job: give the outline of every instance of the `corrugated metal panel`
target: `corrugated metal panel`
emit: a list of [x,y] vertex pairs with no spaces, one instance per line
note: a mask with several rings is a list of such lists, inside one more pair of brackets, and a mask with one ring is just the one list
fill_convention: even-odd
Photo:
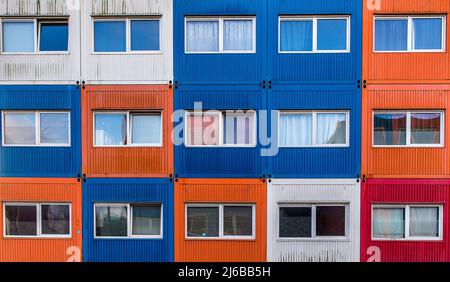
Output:
[[[266,56],[267,52],[267,23],[266,19],[267,7],[267,1],[220,0],[222,1],[210,0],[205,0],[201,1],[193,0],[177,0],[174,4],[174,34],[178,34],[174,39],[175,80],[182,84],[215,84],[228,83],[257,84],[265,79],[267,64]],[[185,54],[185,30],[184,28],[186,16],[234,16],[232,15],[245,16],[256,16],[256,53],[250,54]]]
[[[274,0],[268,0],[269,4],[268,15],[268,30],[269,58],[268,62],[269,70],[269,79],[275,83],[293,83],[298,82],[315,84],[332,83],[351,83],[355,84],[361,77],[362,5],[366,1],[356,0],[337,0],[333,1],[325,0],[286,0],[282,1]],[[279,35],[278,26],[278,18],[282,15],[349,15],[351,28],[350,33],[351,38],[350,43],[350,53],[342,53],[302,54],[278,54],[278,42]]]
[[[433,82],[444,82],[448,83],[450,80],[450,56],[449,52],[431,53],[424,52],[416,53],[373,53],[373,16],[382,14],[393,15],[401,15],[414,14],[418,15],[431,14],[435,14],[448,15],[450,11],[450,1],[430,0],[425,1],[419,0],[381,0],[380,9],[369,10],[367,6],[364,7],[364,14],[363,31],[364,35],[363,46],[363,78],[370,83],[388,83],[396,82],[400,83]],[[450,45],[450,37],[446,36],[446,48],[448,49]],[[447,17],[447,35],[450,28],[450,23]]]
[[[450,105],[450,86],[446,85],[379,85],[377,86],[370,86],[363,91],[362,162],[362,175],[366,175],[367,178],[444,178],[450,176],[450,165],[448,143],[450,139],[450,130],[448,130],[449,119],[448,112]],[[445,110],[445,146],[436,148],[373,148],[372,143],[373,120],[372,110]]]
[[[173,209],[173,184],[167,179],[88,179],[83,185],[83,230],[84,234],[83,243],[84,261],[91,262],[168,262],[173,261]],[[163,239],[94,239],[94,220],[93,207],[94,203],[163,203]]]
[[[173,95],[171,88],[167,86],[87,86],[83,92],[83,173],[90,177],[169,177],[173,172],[173,145],[171,136],[172,132]],[[93,128],[94,123],[93,118],[93,111],[98,110],[163,110],[163,147],[139,147],[105,148],[94,147]]]
[[[360,233],[360,183],[355,179],[328,179],[324,180],[302,179],[273,179],[268,185],[268,230],[267,235],[268,247],[268,261],[277,262],[330,262],[359,261]],[[347,239],[329,239],[279,240],[277,237],[279,227],[277,218],[278,212],[278,206],[280,203],[289,204],[328,204],[332,203],[337,204],[349,204],[347,228]]]
[[[261,262],[266,260],[266,189],[265,185],[262,181],[254,179],[180,179],[175,184],[175,261],[180,262],[204,262],[208,261],[213,262]],[[254,203],[256,208],[256,227],[254,240],[201,240],[185,239],[185,203]]]
[[[362,185],[361,214],[361,261],[365,261],[373,255],[372,253],[367,254],[369,247],[377,247],[379,250],[380,260],[383,262],[431,262],[450,261],[450,253],[448,225],[449,211],[448,205],[450,198],[450,180],[414,180],[410,179],[404,180],[370,179]],[[397,204],[410,204],[414,203],[423,204],[443,204],[444,214],[443,241],[377,241],[371,240],[371,206],[374,204]]]
[[5,177],[78,177],[81,173],[81,121],[80,98],[80,89],[76,86],[0,86],[0,110],[66,110],[70,111],[71,117],[71,147],[6,147],[0,146],[0,176]]
[[[268,90],[269,110],[346,110],[350,111],[350,136],[349,147],[335,148],[280,148],[277,155],[268,159],[269,169],[268,167],[269,175],[275,178],[356,178],[360,173],[360,147],[361,125],[360,121],[361,109],[361,90],[354,86],[337,85],[333,86],[275,86],[270,90]],[[272,133],[273,137],[278,134]]]
[[51,17],[56,16],[69,18],[69,54],[4,54],[0,56],[0,82],[3,84],[15,84],[19,83],[38,84],[74,84],[80,77],[80,9],[78,1],[55,0],[0,0],[0,18],[5,17],[22,17],[47,16]]
[[[0,225],[0,262],[62,262],[75,260],[81,262],[82,248],[82,234],[81,183],[74,179],[12,179],[0,178],[0,218],[3,222]],[[60,203],[71,203],[72,219],[72,237],[65,239],[19,238],[4,238],[3,221],[4,217],[3,212],[3,204],[6,202],[29,202],[38,203],[42,202],[47,203],[55,202]]]
[[[83,66],[82,77],[89,84],[115,84],[119,83],[130,84],[164,84],[173,80],[173,0],[161,0],[93,0],[91,1],[83,1],[82,14],[82,30],[86,36],[82,36],[82,62]],[[93,31],[92,16],[104,17],[105,16],[128,16],[133,16],[140,15],[161,17],[161,52],[152,54],[93,54]]]

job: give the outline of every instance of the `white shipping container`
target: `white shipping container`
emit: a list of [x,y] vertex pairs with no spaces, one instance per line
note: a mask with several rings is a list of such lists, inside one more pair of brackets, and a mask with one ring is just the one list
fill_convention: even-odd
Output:
[[[273,262],[338,262],[359,261],[360,249],[360,183],[355,179],[274,179],[268,185],[268,201],[267,210],[268,230],[267,237],[268,261]],[[279,205],[292,207],[318,205],[342,205],[346,207],[345,233],[345,237],[322,237],[300,238],[279,238]],[[313,214],[311,226],[315,224]]]

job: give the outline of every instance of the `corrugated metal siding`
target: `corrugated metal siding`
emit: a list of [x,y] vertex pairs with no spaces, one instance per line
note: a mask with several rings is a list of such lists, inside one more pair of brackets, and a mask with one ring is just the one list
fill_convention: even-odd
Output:
[[414,15],[433,14],[449,15],[450,9],[450,2],[439,0],[411,0],[407,1],[403,0],[381,0],[380,10],[369,10],[365,5],[364,12],[363,34],[364,32],[363,49],[364,54],[363,63],[363,78],[370,83],[399,82],[397,83],[432,82],[444,82],[448,83],[450,80],[450,55],[448,51],[450,44],[450,37],[448,36],[450,28],[450,23],[447,16],[446,46],[447,52],[435,53],[373,53],[373,45],[373,16],[382,14],[397,15],[416,14]]
[[[450,198],[450,180],[403,180],[369,179],[362,185],[361,212],[361,261],[366,261],[371,256],[365,253],[369,247],[378,247],[380,251],[380,258],[382,262],[431,262],[450,261],[449,231],[448,227],[449,209],[448,205]],[[413,203],[430,204],[443,204],[444,214],[443,241],[377,241],[371,240],[371,206],[374,204],[385,204],[409,204]]]
[[[0,218],[3,222],[0,225],[0,262],[64,262],[74,258],[80,261],[82,253],[82,234],[81,183],[74,179],[12,179],[0,178]],[[43,202],[48,203],[52,202],[65,203],[71,203],[72,215],[72,237],[67,239],[17,238],[4,238],[3,211],[3,206],[4,202],[32,202],[36,203]],[[79,256],[72,257],[74,254]],[[78,253],[72,253],[73,250]]]
[[80,9],[78,1],[58,0],[0,0],[0,17],[49,16],[61,16],[69,18],[69,54],[9,54],[0,56],[0,82],[4,84],[29,83],[30,84],[62,84],[60,83],[74,84],[80,77]]
[[[282,1],[276,0],[268,0],[269,5],[268,12],[268,32],[269,36],[268,41],[269,46],[268,50],[269,78],[274,83],[293,83],[297,82],[317,84],[337,82],[355,84],[361,77],[362,5],[366,1],[356,0],[337,0],[333,1],[325,0],[286,0]],[[349,15],[351,28],[350,53],[306,54],[278,54],[278,18],[282,15]]]
[[66,110],[70,111],[71,117],[71,147],[4,147],[0,146],[0,176],[5,177],[78,177],[81,173],[81,121],[80,98],[80,91],[77,86],[0,86],[0,110]]
[[[266,186],[262,181],[254,179],[215,179],[211,180],[203,179],[180,179],[175,184],[175,261],[180,262],[261,262],[266,260]],[[254,203],[256,208],[256,227],[254,240],[205,240],[185,239],[185,203]]]
[[[363,91],[362,162],[362,174],[369,178],[444,178],[450,176],[450,158],[448,143],[450,139],[450,129],[448,131],[450,102],[450,86],[446,85],[420,85],[416,86],[410,85],[379,85],[377,86],[370,86]],[[444,132],[445,136],[445,146],[441,148],[372,148],[373,115],[372,114],[373,110],[445,110],[445,128]]]
[[[83,1],[82,18],[82,31],[86,35],[82,37],[82,61],[83,65],[82,78],[89,84],[109,84],[113,83],[144,84],[163,84],[173,80],[173,0],[111,0],[107,1],[103,0],[93,0],[91,1]],[[133,16],[137,15],[154,16],[161,16],[161,53],[151,54],[93,54],[93,31],[92,16],[126,16],[128,15]]]
[[[337,179],[315,180],[309,179],[273,179],[268,185],[268,233],[268,247],[268,261],[277,262],[328,262],[359,261],[360,233],[360,183],[355,179],[349,180]],[[344,240],[309,239],[301,240],[279,240],[277,237],[279,227],[277,216],[279,203],[292,204],[296,203],[303,204],[331,203],[338,204],[349,204],[347,232],[348,232],[348,238]]]
[[[173,145],[171,136],[172,132],[173,95],[172,90],[167,86],[87,86],[83,92],[83,173],[90,177],[169,177],[173,172]],[[93,112],[97,110],[163,110],[163,147],[142,147],[102,148],[93,146],[94,139],[93,136],[94,129]]]
[[[83,243],[84,261],[89,262],[168,262],[173,261],[174,252],[173,245],[173,184],[167,179],[88,179],[83,185],[83,228],[84,236]],[[94,203],[163,203],[163,239],[94,239],[94,220],[93,207]]]
[[269,166],[268,170],[270,175],[275,178],[357,178],[360,172],[360,150],[361,122],[360,118],[361,112],[361,90],[354,86],[334,85],[336,86],[274,86],[272,89],[268,90],[269,110],[350,110],[350,136],[349,147],[337,148],[280,148],[276,156],[268,158],[268,162]]

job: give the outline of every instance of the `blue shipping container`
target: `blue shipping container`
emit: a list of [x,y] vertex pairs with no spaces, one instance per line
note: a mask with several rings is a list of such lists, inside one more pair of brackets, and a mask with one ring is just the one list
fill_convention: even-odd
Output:
[[[174,255],[173,227],[174,223],[173,218],[174,201],[173,184],[170,179],[145,179],[88,179],[83,184],[83,261],[90,262],[169,262],[173,261]],[[94,238],[94,203],[162,204],[162,218],[163,222],[162,229],[162,238],[156,239],[123,238],[111,239]]]
[[[0,177],[60,177],[71,178],[81,176],[81,111],[80,107],[81,99],[80,90],[78,86],[0,86],[0,111],[70,111],[70,146],[66,147],[24,146],[11,147],[2,145],[0,148]],[[0,118],[3,125],[3,113]]]

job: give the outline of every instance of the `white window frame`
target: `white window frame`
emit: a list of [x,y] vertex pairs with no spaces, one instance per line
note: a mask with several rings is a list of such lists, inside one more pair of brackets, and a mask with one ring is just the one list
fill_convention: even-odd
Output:
[[[440,148],[444,147],[445,143],[445,134],[444,129],[445,131],[444,121],[445,123],[444,111],[436,110],[438,111],[426,111],[422,110],[414,111],[378,111],[376,110],[372,112],[372,148],[406,148],[410,147],[415,148]],[[375,115],[381,115],[383,114],[406,114],[406,145],[375,145]],[[440,114],[440,144],[411,144],[411,114]]]
[[[202,111],[204,112],[196,111],[185,111],[184,120],[184,141],[185,147],[193,147],[206,148],[210,147],[212,148],[229,147],[233,147],[235,148],[240,147],[247,148],[256,147],[257,139],[257,118],[255,110],[241,111],[234,112],[231,110],[226,110],[222,111],[216,110],[218,111]],[[188,139],[188,125],[187,120],[190,115],[197,116],[218,116],[219,128],[218,136],[219,140],[219,144],[215,145],[195,145],[189,144]],[[252,143],[250,144],[225,144],[224,135],[225,130],[224,121],[224,115],[235,116],[245,116],[252,117],[253,121]]]
[[[184,30],[184,48],[185,54],[249,54],[256,53],[256,36],[257,38],[256,29],[256,17],[254,16],[243,17],[241,16],[237,17],[233,16],[225,16],[221,17],[185,17]],[[219,51],[187,51],[187,23],[196,21],[214,21],[218,22],[219,28]],[[252,22],[253,31],[252,46],[252,50],[224,50],[223,46],[224,38],[224,20],[251,20]]]
[[[350,217],[350,203],[312,203],[285,203],[279,202],[276,211],[276,235],[277,241],[319,241],[342,240],[349,240],[349,233],[350,227],[349,223]],[[311,208],[311,237],[280,237],[280,208]],[[316,216],[317,218],[316,207],[345,207],[345,236],[318,236],[316,233]]]
[[[47,238],[56,239],[63,239],[72,238],[72,207],[71,203],[67,203],[57,202],[53,203],[47,202],[38,203],[34,202],[3,202],[3,213],[4,217],[3,222],[3,230],[4,230],[3,234],[4,238],[28,238],[43,239]],[[37,214],[36,221],[36,235],[6,235],[6,207],[8,206],[17,206],[15,207],[34,206],[36,209]],[[69,206],[69,234],[42,234],[42,215],[41,213],[42,209],[42,205],[63,206]]]
[[[279,16],[278,21],[278,54],[298,54],[319,53],[351,53],[351,16],[338,16],[330,15],[328,16]],[[312,47],[312,51],[281,51],[281,21],[313,21]],[[318,50],[318,26],[317,24],[318,20],[347,20],[347,27],[346,50]]]
[[[416,16],[373,16],[373,52],[376,53],[441,53],[446,52],[446,15],[434,15],[426,16],[418,15]],[[376,31],[375,24],[377,20],[407,20],[407,50],[394,50],[380,51],[375,49],[376,43]],[[413,20],[416,19],[442,19],[442,31],[441,40],[442,44],[441,49],[415,49],[414,44],[414,35]]]
[[[206,204],[198,203],[185,203],[185,239],[188,240],[254,240],[256,237],[255,233],[256,225],[256,209],[255,204],[249,203],[204,203]],[[200,237],[188,236],[188,208],[219,208],[219,237]],[[252,236],[240,236],[224,235],[224,207],[252,207]]]
[[[155,239],[163,239],[163,235],[164,233],[163,229],[164,223],[163,219],[164,219],[163,211],[164,211],[163,203],[158,203],[153,203],[94,203],[93,208],[93,221],[94,225],[93,230],[94,239]],[[127,207],[127,236],[98,236],[96,233],[96,207]],[[132,231],[133,223],[133,206],[144,206],[155,207],[160,206],[160,235],[133,235]]]
[[[143,147],[163,147],[163,127],[164,123],[163,118],[163,112],[159,110],[155,110],[143,111],[139,110],[135,111],[132,110],[128,111],[93,111],[93,147],[100,148],[114,148]],[[96,115],[125,115],[127,120],[126,119],[127,125],[127,133],[126,144],[122,145],[96,145]],[[132,121],[131,119],[134,114],[143,115],[159,114],[161,118],[160,131],[160,138],[159,143],[139,144],[141,143],[132,143]]]
[[[315,148],[346,147],[350,147],[350,111],[336,111],[332,110],[328,111],[307,111],[309,110],[302,111],[278,110],[278,125],[280,125],[280,115],[305,114],[312,114],[312,139],[311,145],[281,145],[281,134],[278,128],[278,143],[280,148]],[[317,114],[346,114],[346,144],[317,144]]]
[[[371,207],[371,240],[374,241],[443,241],[443,204],[373,204]],[[376,238],[373,233],[374,229],[374,209],[378,208],[390,209],[400,209],[400,208],[405,210],[405,218],[404,222],[405,232],[405,238]],[[410,208],[438,208],[439,224],[438,230],[439,236],[437,237],[414,237],[409,235],[410,221]]]
[[[71,147],[71,111],[24,111],[20,110],[18,111],[10,110],[2,111],[2,146],[5,147]],[[6,139],[5,132],[6,127],[5,120],[5,114],[35,114],[35,144],[5,144]],[[68,118],[68,144],[60,143],[62,144],[56,143],[42,143],[41,141],[40,126],[41,122],[40,118],[41,114],[67,114]]]
[[[159,55],[163,53],[162,50],[162,16],[148,16],[144,17],[92,17],[91,24],[91,55],[124,55],[126,54]],[[95,31],[94,27],[96,22],[103,22],[125,22],[125,33],[126,45],[125,51],[111,52],[95,52]],[[152,21],[159,21],[159,50],[131,50],[131,21],[145,21],[147,20]]]

